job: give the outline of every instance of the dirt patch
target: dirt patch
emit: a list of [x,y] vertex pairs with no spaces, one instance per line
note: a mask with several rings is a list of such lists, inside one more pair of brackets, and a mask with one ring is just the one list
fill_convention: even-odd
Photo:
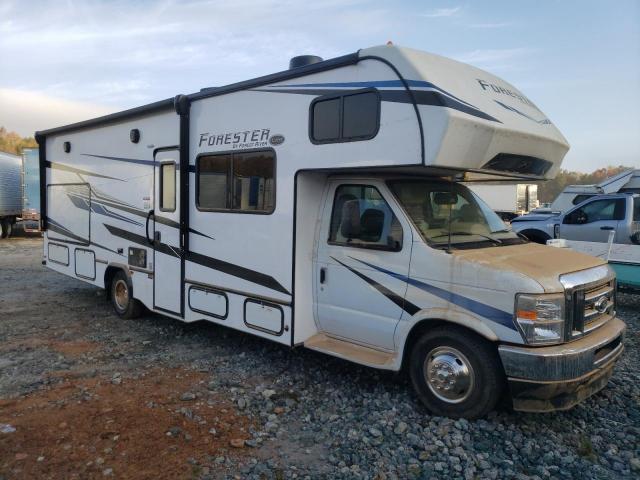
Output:
[[8,352],[19,349],[26,350],[31,350],[41,348],[47,348],[68,357],[79,357],[85,354],[98,351],[100,349],[100,345],[94,342],[78,340],[67,341],[49,338],[30,337],[23,339],[9,341],[0,346],[0,352]]
[[49,389],[11,400],[0,400],[0,424],[10,424],[16,431],[11,433],[0,433],[0,473],[8,478],[104,478],[112,475],[118,478],[155,479],[193,478],[199,475],[199,463],[208,462],[219,455],[240,457],[245,450],[230,445],[235,444],[241,447],[248,434],[249,420],[238,415],[232,405],[204,388],[204,374],[181,369],[167,370],[155,369],[141,374],[135,379],[123,378],[117,375],[111,378],[69,379]]

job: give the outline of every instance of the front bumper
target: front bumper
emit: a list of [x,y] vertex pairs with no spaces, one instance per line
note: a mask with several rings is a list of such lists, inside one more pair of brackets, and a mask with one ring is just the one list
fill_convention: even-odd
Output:
[[614,318],[598,329],[578,340],[565,344],[546,347],[522,347],[505,345],[499,346],[499,352],[508,381],[515,410],[533,412],[544,412],[569,409],[604,387],[611,376],[615,362],[624,349],[623,339],[626,326],[621,320]]

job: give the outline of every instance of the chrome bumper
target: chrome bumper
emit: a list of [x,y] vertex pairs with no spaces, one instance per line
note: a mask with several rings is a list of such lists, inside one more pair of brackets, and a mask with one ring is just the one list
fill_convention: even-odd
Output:
[[605,386],[612,373],[614,363],[624,349],[622,341],[626,327],[621,320],[614,318],[595,331],[578,340],[561,345],[546,347],[521,347],[504,345],[499,347],[499,352],[509,384],[514,409],[522,411],[552,411],[569,409]]

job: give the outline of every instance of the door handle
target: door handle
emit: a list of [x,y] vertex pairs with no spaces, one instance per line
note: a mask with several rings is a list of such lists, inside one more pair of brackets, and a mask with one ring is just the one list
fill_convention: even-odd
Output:
[[603,226],[599,228],[602,230],[606,230],[610,231],[614,230],[614,227],[608,226]]
[[323,284],[325,283],[326,279],[326,268],[324,267],[323,266],[320,270],[320,283]]
[[148,213],[146,218],[145,231],[145,235],[147,242],[151,245],[153,245],[153,240],[149,237],[148,232],[149,223],[152,216],[154,216],[154,211],[152,208]]

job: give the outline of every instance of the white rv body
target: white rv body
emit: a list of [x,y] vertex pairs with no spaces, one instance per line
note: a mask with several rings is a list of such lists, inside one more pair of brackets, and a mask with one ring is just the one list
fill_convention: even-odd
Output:
[[[210,89],[94,120],[38,133],[42,170],[44,255],[47,267],[107,289],[115,272],[125,272],[132,295],[149,309],[187,322],[206,320],[291,346],[302,345],[373,367],[398,371],[407,360],[405,350],[426,322],[456,324],[497,345],[512,345],[500,355],[507,364],[529,350],[514,320],[514,301],[521,292],[539,294],[563,292],[562,274],[584,271],[594,282],[611,282],[611,274],[599,260],[562,251],[563,258],[552,258],[556,249],[527,244],[485,249],[437,249],[430,246],[389,183],[392,179],[495,178],[545,179],[555,175],[568,148],[566,140],[537,107],[513,87],[487,72],[438,56],[403,48],[384,46],[229,86]],[[350,245],[352,230],[363,228],[389,243],[361,249]],[[609,309],[611,336],[623,332]],[[348,188],[363,192],[361,197],[338,193]],[[331,222],[340,208],[342,221],[338,227]],[[344,219],[357,211],[357,225]],[[530,403],[521,408],[533,410],[543,408]],[[448,198],[439,192],[439,206]],[[533,267],[534,258],[545,264]]]

